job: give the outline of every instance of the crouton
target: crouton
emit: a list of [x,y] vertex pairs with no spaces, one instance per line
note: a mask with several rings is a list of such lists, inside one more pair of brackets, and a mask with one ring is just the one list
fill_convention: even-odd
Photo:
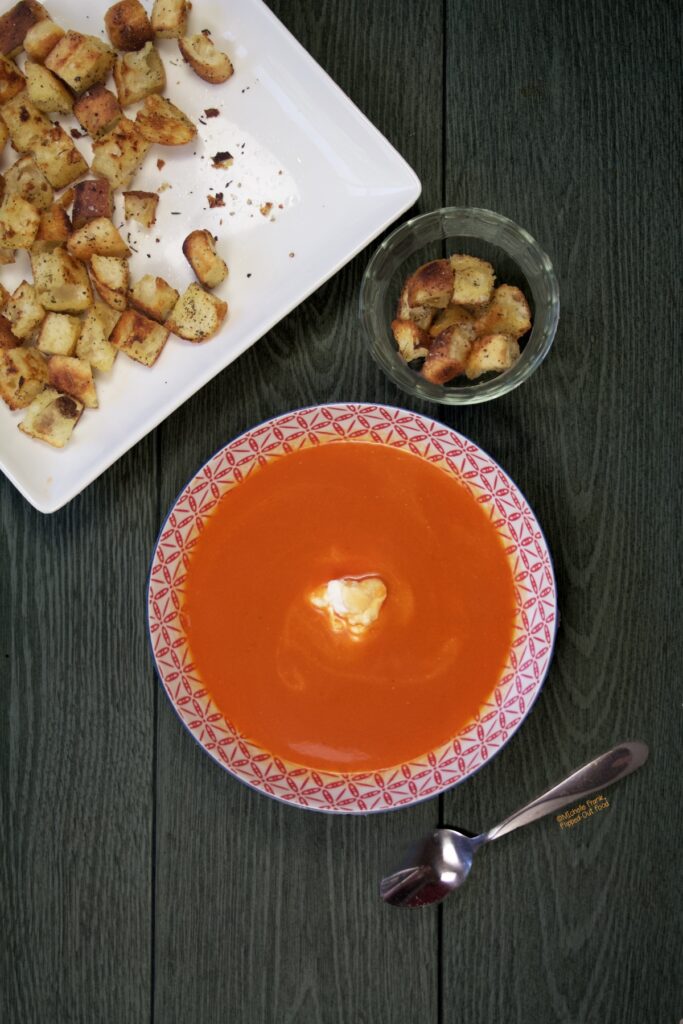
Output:
[[152,143],[171,146],[177,146],[186,144],[192,141],[197,135],[197,129],[193,123],[181,110],[168,100],[157,95],[152,95],[146,98],[143,106],[136,116],[136,124],[142,134]]
[[445,308],[451,300],[453,285],[453,272],[447,259],[440,259],[431,261],[423,265],[409,277],[406,283],[406,294],[408,303],[411,307],[426,306],[432,308]]
[[392,332],[402,358],[407,362],[427,356],[430,340],[429,335],[414,322],[410,320],[393,319],[391,326]]
[[141,191],[126,191],[123,193],[124,199],[124,216],[126,220],[133,220],[142,226],[148,228],[156,224],[156,212],[159,200],[159,194]]
[[104,303],[96,302],[86,315],[82,325],[76,348],[76,355],[81,359],[88,361],[94,369],[105,372],[110,372],[117,354],[117,349],[110,343],[108,339],[118,320],[120,315]]
[[128,299],[131,306],[148,317],[162,323],[166,321],[179,298],[179,292],[166,282],[163,278],[148,274],[135,283],[128,293]]
[[39,350],[49,355],[73,356],[77,343],[81,330],[81,322],[79,318],[71,315],[52,312],[48,312],[41,326],[37,346]]
[[31,204],[18,195],[8,195],[0,206],[0,246],[10,249],[30,249],[38,232],[40,221],[40,214]]
[[97,290],[104,302],[120,312],[126,309],[129,283],[129,270],[127,260],[122,258],[98,255],[93,255],[90,265],[93,281]]
[[0,314],[0,350],[10,349],[20,347],[22,343],[20,339],[15,336],[12,330],[12,325],[6,316]]
[[216,287],[225,280],[228,274],[228,268],[224,261],[217,255],[214,237],[207,229],[190,232],[183,244],[183,253],[193,269],[200,283],[209,288]]
[[201,342],[214,336],[220,329],[228,313],[228,304],[202,289],[198,284],[192,283],[179,298],[166,324],[169,330],[180,337],[193,342]]
[[4,103],[18,94],[25,88],[26,84],[24,76],[19,70],[12,60],[10,60],[0,55],[0,104]]
[[66,211],[73,203],[75,195],[75,189],[71,187],[65,190],[57,200],[57,205],[61,206]]
[[428,330],[435,316],[436,310],[427,306],[419,306],[411,307],[408,301],[407,286],[404,285],[398,303],[396,313],[396,318],[402,320],[411,320],[417,324],[422,330]]
[[45,66],[65,82],[77,95],[81,95],[93,85],[106,79],[114,63],[115,57],[114,51],[97,37],[69,30],[56,45],[45,60]]
[[168,329],[137,312],[129,309],[122,315],[112,333],[110,340],[112,344],[131,358],[147,366],[151,366],[155,363],[164,347],[169,335]]
[[73,256],[85,262],[91,259],[93,255],[124,257],[130,255],[130,250],[111,220],[105,217],[97,217],[73,232],[67,244],[67,251]]
[[124,51],[138,51],[149,41],[153,39],[152,26],[145,10],[139,0],[121,0],[108,9],[104,17],[106,31],[114,48]]
[[491,299],[495,280],[495,275],[492,265],[486,261],[464,254],[456,254],[450,257],[450,263],[454,277],[451,303],[477,307],[485,306]]
[[26,408],[43,389],[47,382],[47,366],[44,356],[35,349],[19,347],[0,351],[0,396],[12,410]]
[[31,250],[32,254],[51,251],[58,246],[63,245],[67,242],[72,230],[70,218],[61,205],[57,203],[41,213],[39,229]]
[[31,339],[46,316],[45,310],[38,300],[35,287],[24,280],[13,293],[6,307],[6,314],[12,325],[14,335],[22,340]]
[[54,447],[61,448],[67,444],[83,410],[83,405],[74,397],[62,394],[54,388],[47,388],[37,396],[29,406],[23,419],[19,424],[19,429],[29,436],[46,442]]
[[46,17],[31,27],[24,38],[24,48],[29,59],[42,64],[47,57],[64,35],[64,30]]
[[442,385],[465,373],[466,366],[472,343],[465,333],[458,327],[454,325],[445,329],[433,342],[420,372],[425,379],[433,383]]
[[475,317],[470,311],[460,306],[449,306],[438,313],[429,329],[429,333],[431,337],[435,337],[448,327],[456,324],[472,341],[476,334]]
[[482,311],[476,322],[478,335],[495,334],[507,334],[517,340],[531,328],[531,315],[528,303],[522,291],[518,287],[507,285],[502,285],[495,289],[492,300],[490,305]]
[[116,96],[102,85],[96,85],[76,101],[73,108],[73,112],[83,129],[95,139],[101,138],[113,129],[121,119],[122,111]]
[[40,303],[49,311],[75,313],[90,308],[93,303],[93,295],[86,267],[79,261],[71,257],[64,248],[59,247],[50,252],[32,254],[31,260],[35,285]]
[[76,231],[93,220],[107,217],[110,221],[113,216],[113,204],[111,188],[107,179],[90,179],[77,183],[74,187],[74,198],[72,216],[73,226]]
[[66,187],[83,175],[88,169],[87,163],[67,133],[56,123],[47,133],[34,141],[32,150],[35,161],[53,187],[58,189]]
[[147,42],[142,50],[128,53],[118,56],[114,68],[114,75],[119,101],[122,107],[138,102],[153,93],[161,92],[165,88],[166,80],[164,67],[160,57],[152,43]]
[[40,21],[48,18],[47,10],[36,0],[22,0],[0,17],[0,53],[12,57],[21,52],[27,32]]
[[0,282],[0,310],[3,310],[5,308],[10,297],[10,294],[4,286]]
[[27,92],[24,90],[5,103],[0,110],[0,115],[6,124],[12,144],[16,151],[20,153],[32,150],[36,141],[53,127],[52,122],[29,100]]
[[158,38],[179,38],[186,33],[189,5],[186,0],[154,0],[151,19],[152,30]]
[[54,196],[53,189],[31,156],[23,155],[5,172],[5,195],[19,195],[39,211],[45,211],[52,205]]
[[150,144],[138,130],[133,122],[123,117],[113,130],[104,137],[94,142],[92,168],[93,172],[106,178],[113,189],[129,186],[135,174],[139,168],[149,148]]
[[73,356],[53,355],[48,362],[48,385],[78,400],[87,408],[96,408],[98,404],[97,396],[90,363]]
[[225,82],[233,73],[234,68],[228,56],[217,48],[210,37],[203,33],[190,36],[184,36],[179,39],[179,48],[182,56],[200,78],[211,84],[219,84]]
[[489,372],[494,372],[499,374],[512,367],[520,357],[520,349],[517,340],[505,334],[494,334],[477,338],[474,342],[468,358],[465,372],[468,379],[473,380]]
[[27,62],[25,68],[28,96],[32,103],[41,111],[45,113],[59,113],[67,115],[71,113],[73,106],[73,96],[64,85],[54,74],[41,64],[36,62]]

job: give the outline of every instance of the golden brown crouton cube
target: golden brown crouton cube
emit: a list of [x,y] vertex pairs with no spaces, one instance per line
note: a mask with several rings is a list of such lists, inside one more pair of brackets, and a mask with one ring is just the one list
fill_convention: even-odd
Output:
[[150,144],[138,130],[133,122],[124,117],[110,133],[93,143],[93,154],[92,171],[108,179],[113,189],[128,186],[139,168],[149,148]]
[[408,279],[406,283],[406,294],[409,307],[427,306],[433,308],[445,308],[451,300],[453,285],[453,272],[447,259],[440,259],[431,261],[421,266]]
[[152,319],[164,323],[173,309],[179,297],[178,291],[170,285],[163,278],[149,274],[141,278],[129,291],[128,298],[131,306]]
[[516,339],[504,334],[494,334],[477,338],[474,342],[466,365],[466,375],[470,380],[475,379],[486,373],[494,372],[499,374],[512,367],[520,357],[519,345]]
[[86,267],[79,261],[71,257],[64,248],[59,247],[50,252],[32,254],[31,260],[35,285],[38,295],[38,299],[45,309],[56,312],[79,312],[91,307],[93,303],[92,291]]
[[149,41],[153,39],[152,26],[145,10],[139,0],[121,0],[107,10],[104,18],[106,30],[112,44],[116,49],[124,51],[138,51]]
[[450,264],[453,271],[453,289],[451,301],[455,304],[477,307],[485,306],[491,300],[495,279],[495,275],[492,265],[486,261],[464,254],[456,254],[450,257]]
[[73,31],[68,31],[56,45],[45,60],[45,66],[68,84],[74,92],[79,95],[83,93],[93,85],[106,79],[114,63],[115,57],[114,51],[95,36],[86,35]]
[[125,191],[124,196],[124,215],[126,220],[134,220],[142,226],[148,228],[156,224],[156,212],[159,200],[159,194],[141,191]]
[[5,195],[19,195],[39,211],[47,210],[52,204],[54,195],[52,188],[32,157],[28,155],[23,155],[5,173]]
[[6,316],[0,314],[0,350],[9,349],[22,346],[21,340],[14,335],[11,323]]
[[95,139],[101,138],[113,129],[121,119],[122,111],[116,96],[102,85],[96,85],[76,101],[73,108],[73,112],[83,129]]
[[482,311],[476,322],[478,335],[495,334],[506,334],[518,340],[531,328],[531,315],[528,303],[522,291],[518,287],[507,285],[502,285],[494,290],[492,303]]
[[13,293],[6,307],[6,314],[12,325],[13,333],[19,338],[23,340],[31,338],[46,316],[45,310],[38,300],[36,291],[33,285],[23,281]]
[[4,104],[0,110],[0,115],[7,126],[12,144],[19,153],[27,152],[33,148],[35,142],[52,128],[52,122],[29,101],[27,92],[23,91]]
[[179,38],[186,33],[189,5],[186,0],[154,0],[151,19],[152,28],[155,35],[160,38]]
[[461,306],[448,306],[437,314],[429,329],[429,333],[431,337],[435,337],[448,327],[456,325],[473,341],[476,333],[475,317],[470,311]]
[[87,163],[69,136],[59,125],[55,124],[46,134],[35,140],[32,149],[34,159],[52,186],[57,189],[63,188],[69,185],[84,174],[88,169]]
[[103,300],[114,309],[121,311],[125,310],[127,303],[127,295],[129,284],[129,271],[127,259],[121,258],[97,255],[93,255],[90,265],[93,281],[98,292]]
[[40,110],[45,113],[59,113],[67,115],[71,113],[73,106],[73,96],[64,85],[54,74],[41,64],[36,62],[27,62],[25,68],[28,96],[32,103]]
[[184,59],[192,68],[199,77],[211,84],[219,84],[225,82],[233,73],[234,68],[228,56],[217,48],[210,37],[203,33],[190,36],[185,36],[179,39],[179,49]]
[[39,63],[43,63],[51,51],[64,36],[64,30],[46,17],[30,28],[24,39],[24,48],[29,59]]
[[50,251],[57,247],[66,243],[71,233],[71,220],[61,204],[57,203],[41,213],[40,226],[31,250],[32,254]]
[[73,232],[67,244],[67,250],[73,256],[85,262],[91,259],[94,255],[124,257],[130,255],[130,250],[111,220],[105,217],[97,217]]
[[122,107],[138,102],[153,93],[161,92],[165,88],[166,78],[163,63],[153,44],[148,42],[142,50],[128,53],[118,56],[114,68],[114,75],[119,101]]
[[27,33],[33,25],[48,17],[47,10],[36,0],[22,0],[0,17],[0,53],[10,57],[14,56],[22,50]]
[[5,308],[10,297],[10,294],[4,286],[0,282],[0,310],[3,310]]
[[53,355],[48,362],[48,384],[57,390],[79,400],[86,407],[95,409],[98,405],[98,401],[90,363],[73,356]]
[[67,314],[48,312],[41,326],[37,346],[39,350],[49,355],[73,356],[81,329],[81,323],[80,318]]
[[181,110],[168,100],[157,95],[151,95],[146,98],[142,108],[137,114],[135,122],[142,134],[152,143],[171,146],[177,146],[186,144],[192,141],[197,135],[197,130],[194,124]]
[[433,342],[421,370],[421,375],[427,380],[433,383],[442,385],[465,373],[467,361],[472,346],[472,342],[458,326],[452,326],[445,329]]
[[203,289],[197,284],[193,282],[179,298],[166,324],[170,331],[180,337],[193,342],[201,342],[214,336],[220,329],[228,312],[228,305]]
[[34,348],[18,348],[0,350],[0,396],[12,410],[23,408],[29,405],[45,386],[47,381],[47,366],[44,356]]
[[54,388],[46,388],[33,401],[28,408],[23,420],[19,423],[19,429],[29,436],[46,442],[54,447],[61,448],[67,444],[71,437],[74,428],[83,410],[83,405],[76,399],[71,396],[62,394]]
[[418,358],[425,357],[428,352],[430,338],[426,331],[422,330],[414,321],[408,320],[394,319],[391,324],[392,332],[402,358],[408,363]]
[[117,354],[117,349],[109,342],[109,338],[121,315],[102,302],[97,302],[87,313],[82,325],[76,348],[76,353],[79,358],[88,361],[93,368],[107,373],[112,367]]
[[106,179],[90,179],[77,183],[74,187],[74,196],[72,216],[73,226],[76,231],[89,222],[102,217],[111,219],[113,215],[113,204],[111,187]]
[[9,249],[30,249],[38,232],[40,221],[40,213],[29,203],[18,195],[8,195],[0,206],[0,246]]
[[15,96],[23,90],[26,86],[25,78],[14,63],[14,62],[0,55],[0,104],[4,103]]
[[183,244],[183,253],[193,269],[200,283],[209,288],[216,287],[225,280],[228,275],[228,269],[225,263],[217,254],[213,235],[206,229],[198,229],[189,234]]
[[156,362],[168,339],[169,331],[163,326],[135,311],[129,309],[122,315],[112,333],[110,340],[112,344],[131,358],[147,366],[151,366]]

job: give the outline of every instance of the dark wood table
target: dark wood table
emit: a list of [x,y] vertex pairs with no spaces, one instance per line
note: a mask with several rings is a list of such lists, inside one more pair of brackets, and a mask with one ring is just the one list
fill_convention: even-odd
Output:
[[[384,379],[365,351],[355,308],[366,251],[60,513],[47,518],[33,511],[4,479],[0,480],[1,863],[0,1018],[6,1024],[195,1024],[420,1024],[463,1021],[478,1024],[676,1024],[683,1015],[680,918],[681,634],[676,598],[680,595],[682,347],[676,309],[680,256],[680,52],[675,5],[581,0],[522,4],[393,0],[288,4],[281,0],[272,7],[301,41],[415,167],[423,183],[419,212],[450,204],[489,207],[525,225],[552,257],[560,280],[562,319],[551,356],[530,382],[501,401],[458,411],[412,403]],[[552,670],[532,715],[498,758],[448,796],[399,813],[343,819],[299,812],[255,794],[218,768],[185,732],[154,678],[145,632],[145,575],[159,523],[178,490],[207,455],[244,428],[292,407],[335,399],[375,400],[418,408],[454,426],[491,452],[524,490],[547,533],[557,572],[562,621]],[[377,900],[377,877],[406,839],[442,822],[474,828],[491,824],[577,764],[629,736],[651,744],[651,760],[643,771],[608,792],[609,808],[569,830],[552,819],[513,834],[483,856],[466,888],[437,910],[396,911]]]

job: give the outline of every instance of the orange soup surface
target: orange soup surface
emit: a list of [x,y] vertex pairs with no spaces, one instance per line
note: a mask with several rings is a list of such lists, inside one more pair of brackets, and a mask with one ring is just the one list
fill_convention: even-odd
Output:
[[[219,710],[247,737],[281,758],[319,769],[354,771],[385,768],[417,757],[447,741],[469,722],[497,685],[510,649],[514,618],[514,590],[511,570],[502,543],[483,508],[463,485],[439,468],[410,453],[368,443],[334,442],[288,454],[263,466],[227,494],[211,514],[193,550],[188,566],[183,610],[193,663]],[[376,575],[386,584],[386,598],[376,620],[360,638],[332,630],[328,616],[310,602],[311,593],[329,580]]]

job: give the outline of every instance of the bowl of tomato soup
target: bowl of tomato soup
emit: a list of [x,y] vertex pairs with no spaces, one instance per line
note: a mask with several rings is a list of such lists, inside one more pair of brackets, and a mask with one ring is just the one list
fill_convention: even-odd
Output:
[[261,792],[299,807],[342,813],[365,813],[405,806],[435,795],[468,777],[500,749],[519,726],[539,692],[551,659],[557,617],[555,584],[549,552],[540,528],[523,495],[490,457],[460,434],[424,416],[386,406],[343,404],[302,409],[262,424],[227,444],[198,471],[179,496],[161,530],[154,553],[148,587],[148,618],[153,655],[162,684],[178,715],[201,746],[228,771]]

